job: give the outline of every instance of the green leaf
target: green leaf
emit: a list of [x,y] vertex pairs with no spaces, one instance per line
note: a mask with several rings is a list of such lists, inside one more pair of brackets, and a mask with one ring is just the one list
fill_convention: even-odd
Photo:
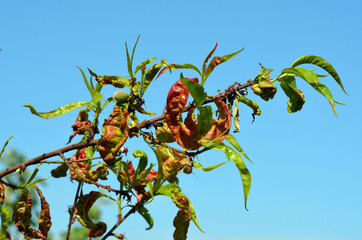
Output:
[[199,113],[197,118],[198,122],[198,133],[202,135],[205,135],[210,129],[212,121],[212,107],[209,105],[205,106],[201,106],[199,109]]
[[146,73],[144,77],[143,83],[142,81],[141,84],[141,92],[140,96],[142,97],[150,84],[155,77],[156,75],[159,71],[163,64],[164,63],[160,62],[150,67]]
[[164,185],[161,187],[155,192],[153,193],[156,195],[162,195],[166,196],[171,197],[172,193],[172,190],[176,188],[180,189],[178,185],[175,183],[169,183],[171,184]]
[[203,167],[199,162],[195,161],[193,161],[193,167],[197,169],[200,169],[206,172],[213,170],[226,163],[226,162],[221,163],[214,165],[209,166],[207,167]]
[[146,169],[148,162],[148,158],[145,152],[141,150],[138,149],[133,152],[133,156],[136,158],[140,158],[139,163],[135,172],[134,179],[134,180],[137,179],[140,174]]
[[0,159],[4,151],[10,140],[13,136],[14,135],[11,135],[4,144],[0,153]]
[[60,116],[76,109],[80,107],[85,106],[90,104],[90,102],[86,101],[77,101],[79,102],[74,102],[64,106],[58,108],[58,109],[48,112],[37,112],[33,106],[29,104],[22,105],[24,106],[22,107],[27,107],[30,109],[31,113],[45,119],[48,119]]
[[[326,97],[330,104],[335,114],[336,115],[337,115],[333,97],[329,89],[323,84],[318,80],[318,76],[310,70],[302,68],[297,68],[293,69],[293,72],[290,68],[282,70],[282,73],[291,73],[295,75],[300,77],[308,83],[315,89],[325,97]],[[297,71],[298,73],[295,72]]]
[[126,50],[127,60],[128,71],[130,75],[131,78],[135,77],[133,75],[132,67],[133,59],[135,51],[138,41],[140,37],[139,35],[137,39],[137,40],[133,48],[132,55],[131,57],[130,57],[128,49],[127,43],[125,43]]
[[204,83],[208,77],[214,69],[214,68],[222,63],[227,61],[244,50],[244,48],[238,51],[222,57],[214,57],[211,61],[206,70],[204,73],[203,78],[201,84],[202,85],[204,85]]
[[176,69],[190,69],[195,71],[200,74],[201,77],[201,73],[199,69],[195,66],[191,64],[185,63],[187,64],[170,64],[169,67],[165,67],[161,70],[156,78],[156,79],[162,74],[165,72],[170,71]]
[[93,98],[90,103],[88,107],[88,109],[91,109],[98,103],[102,100],[103,96],[100,92],[94,91],[93,94]]
[[93,90],[89,83],[85,74],[82,69],[78,66],[75,66],[81,71],[83,78],[84,82],[87,87],[88,90],[92,97],[94,97],[94,88]]
[[236,132],[240,132],[240,128],[239,113],[239,100],[236,96],[234,100],[235,101],[233,111],[232,109],[232,113],[234,120],[234,132],[233,130],[234,134]]
[[339,85],[343,91],[347,94],[346,91],[345,91],[340,78],[338,74],[334,68],[331,64],[321,57],[312,55],[306,55],[299,58],[292,63],[291,68],[294,68],[299,65],[304,64],[312,64],[317,66],[323,69],[331,75]]
[[209,149],[216,149],[221,151],[224,152],[227,158],[232,160],[235,165],[237,168],[240,174],[242,181],[244,193],[244,197],[245,207],[247,210],[247,199],[250,191],[251,181],[251,177],[250,173],[245,164],[241,156],[235,150],[221,142],[218,142],[209,147]]
[[153,219],[149,213],[148,209],[147,209],[143,206],[139,207],[141,208],[137,208],[137,212],[144,218],[149,225],[149,227],[145,229],[148,230],[149,230],[153,227],[154,223]]
[[26,186],[34,179],[38,172],[39,171],[38,166],[34,169],[34,170],[32,174],[28,180],[23,186]]
[[305,100],[303,92],[297,88],[295,78],[292,76],[287,76],[280,80],[280,85],[287,96],[289,97],[287,111],[290,113],[296,112],[302,109],[303,106],[305,102]]
[[[163,176],[163,167],[162,169],[163,163],[162,158],[159,152],[154,148],[150,145],[149,146],[155,154],[157,159],[158,164],[158,173],[156,181],[154,183],[153,191],[156,192],[158,191],[162,184]],[[155,195],[157,194],[155,193],[154,193]]]
[[233,136],[229,133],[227,137],[224,139],[227,141],[236,149],[247,159],[252,163],[254,164],[244,151],[239,144],[235,137]]
[[181,72],[180,79],[180,80],[185,84],[194,100],[197,108],[199,109],[206,100],[207,98],[207,93],[206,93],[204,88],[199,84],[195,82],[185,79]]
[[140,70],[144,67],[142,66],[146,66],[148,64],[153,62],[157,57],[153,57],[155,58],[147,59],[145,60],[138,65],[135,70],[134,75],[135,76],[139,70]]

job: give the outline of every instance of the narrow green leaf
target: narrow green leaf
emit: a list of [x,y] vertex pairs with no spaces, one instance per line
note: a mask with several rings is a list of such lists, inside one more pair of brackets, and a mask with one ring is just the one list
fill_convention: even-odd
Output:
[[207,93],[206,93],[204,88],[199,84],[195,82],[185,79],[181,72],[180,80],[185,84],[194,100],[197,108],[199,109],[206,100],[207,98]]
[[4,144],[0,153],[0,159],[2,155],[5,150],[5,149],[8,144],[10,140],[13,136],[12,134],[6,141]]
[[[150,145],[148,144],[149,146],[152,150],[156,156],[158,168],[158,173],[156,181],[154,182],[153,189],[154,192],[157,192],[161,186],[163,178],[163,167],[162,169],[163,163],[162,158],[159,152],[154,148]],[[155,193],[154,193],[155,195],[157,194]]]
[[197,118],[198,122],[198,133],[202,135],[205,135],[210,129],[212,121],[212,107],[209,105],[205,106],[201,106],[199,109],[199,113]]
[[239,113],[239,99],[236,97],[234,100],[234,107],[232,111],[232,113],[234,120],[234,132],[233,130],[234,134],[236,132],[240,132],[240,128]]
[[245,208],[247,209],[247,199],[250,191],[251,181],[251,177],[250,173],[245,164],[241,156],[235,150],[221,142],[216,142],[211,146],[207,149],[216,149],[221,151],[225,153],[225,154],[229,161],[231,159],[237,168],[240,174],[242,180],[244,195]]
[[239,154],[233,149],[229,147],[228,148],[229,154],[231,159],[234,163],[236,167],[237,167],[241,177],[244,191],[244,195],[245,209],[247,209],[247,199],[250,191],[251,181],[251,177],[250,173],[245,164],[243,160]]
[[33,172],[29,179],[28,180],[23,186],[27,186],[35,177],[39,171],[38,167],[36,167]]
[[85,106],[90,104],[90,102],[86,101],[77,101],[79,102],[74,102],[64,106],[58,108],[58,109],[48,112],[37,112],[35,109],[32,105],[28,104],[23,105],[23,107],[27,107],[30,109],[31,113],[45,119],[48,119],[60,116],[76,109],[80,107]]
[[338,74],[334,68],[331,64],[321,57],[312,55],[306,55],[299,58],[292,63],[291,68],[294,68],[299,65],[304,64],[312,64],[317,66],[323,69],[331,75],[339,85],[343,91],[347,94],[343,86],[340,78]]
[[172,191],[175,187],[176,188],[180,189],[178,185],[175,183],[169,183],[171,184],[164,185],[161,187],[155,192],[153,193],[156,195],[162,195],[166,196],[171,197],[172,193]]
[[141,208],[137,208],[137,212],[144,218],[149,225],[149,227],[145,229],[148,230],[152,229],[152,228],[154,224],[154,223],[153,219],[149,213],[148,209],[147,209],[143,206],[139,207]]
[[161,75],[166,72],[169,71],[176,69],[190,69],[196,71],[201,77],[201,73],[199,69],[195,66],[191,64],[185,63],[187,64],[170,64],[170,65],[163,68],[159,73],[156,78],[156,79]]
[[140,96],[142,97],[150,84],[155,77],[156,75],[159,71],[163,64],[162,62],[156,64],[152,66],[151,66],[145,74],[143,82],[141,84],[141,92]]
[[51,178],[49,177],[47,178],[43,178],[35,180],[35,181],[28,184],[27,187],[30,187],[35,185],[39,183],[47,180]]
[[90,103],[88,107],[88,109],[91,109],[98,103],[102,100],[103,96],[100,92],[96,91],[94,91],[93,94],[93,98]]
[[199,162],[195,161],[193,161],[193,168],[200,169],[206,172],[213,170],[219,167],[220,166],[224,165],[226,162],[221,163],[214,165],[209,166],[207,167],[203,167]]
[[229,133],[227,137],[224,139],[227,141],[236,149],[247,159],[252,163],[254,164],[244,151],[239,144],[235,137],[233,136]]
[[93,97],[94,93],[94,91],[91,86],[90,86],[86,76],[82,69],[78,66],[76,66],[81,72],[81,73],[83,77],[84,82],[88,90],[92,97]]
[[227,61],[244,50],[244,48],[238,51],[222,57],[214,57],[211,61],[206,70],[204,73],[204,76],[202,80],[201,85],[204,85],[204,83],[208,77],[214,69],[214,68],[222,63]]
[[[217,41],[215,45],[215,46],[207,56],[205,59],[203,63],[202,70],[202,79],[204,76],[204,74],[206,70],[206,66],[209,60],[215,51],[218,45]],[[202,80],[203,82],[203,79]]]
[[134,75],[135,76],[139,70],[140,70],[144,67],[142,66],[146,66],[148,64],[153,62],[157,57],[153,57],[155,58],[147,59],[145,60],[138,65],[135,70]]

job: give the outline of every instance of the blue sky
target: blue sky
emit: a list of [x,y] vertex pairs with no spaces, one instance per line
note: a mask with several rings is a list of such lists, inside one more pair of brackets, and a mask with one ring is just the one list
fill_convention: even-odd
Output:
[[[331,77],[322,79],[332,92],[335,99],[347,104],[337,106],[338,117],[335,117],[326,100],[305,83],[298,81],[298,87],[305,92],[306,102],[301,112],[290,114],[286,111],[287,99],[280,89],[275,98],[267,102],[250,95],[261,106],[262,114],[252,125],[251,111],[245,108],[241,110],[241,132],[235,136],[255,164],[247,164],[252,176],[252,184],[248,202],[248,212],[243,207],[242,185],[237,169],[230,163],[208,174],[195,170],[193,175],[181,176],[181,187],[194,204],[199,221],[206,233],[201,233],[192,223],[189,232],[189,239],[227,240],[284,240],[353,240],[362,239],[362,186],[361,139],[360,70],[362,66],[361,1],[310,1],[214,1],[75,1],[4,1],[0,2],[0,62],[1,81],[0,108],[0,142],[4,142],[11,134],[15,136],[9,145],[22,151],[30,158],[63,147],[72,131],[70,127],[77,115],[77,111],[51,120],[40,119],[21,106],[28,103],[45,112],[74,101],[89,100],[89,96],[76,65],[84,69],[88,67],[99,74],[127,76],[124,42],[132,45],[141,34],[135,57],[136,64],[150,57],[164,58],[170,63],[191,63],[200,67],[204,58],[218,41],[217,55],[225,55],[245,47],[241,54],[216,69],[205,84],[208,94],[216,94],[217,89],[223,90],[236,81],[243,83],[255,77],[260,71],[259,62],[273,70],[274,78],[300,56],[311,54],[323,57],[336,68],[349,95],[345,95]],[[155,227],[149,231],[143,231],[147,226],[143,219],[135,215],[118,228],[129,239],[171,239],[173,231],[172,220],[178,210],[169,199],[161,197],[150,204],[149,209],[155,220]],[[65,179],[50,182],[44,192],[52,208],[54,232],[65,230],[68,217],[66,209],[72,203],[76,185]],[[147,109],[161,115],[168,90],[179,77],[179,72],[164,76],[151,85],[146,95]],[[214,152],[198,159],[205,166],[225,161],[222,153]],[[114,211],[109,204],[103,206],[103,218],[111,224],[115,220]],[[104,97],[112,96],[114,89],[105,88]],[[50,168],[45,166],[40,175],[48,177]],[[140,146],[129,140],[128,147],[133,150]],[[184,77],[195,77],[185,70]]]

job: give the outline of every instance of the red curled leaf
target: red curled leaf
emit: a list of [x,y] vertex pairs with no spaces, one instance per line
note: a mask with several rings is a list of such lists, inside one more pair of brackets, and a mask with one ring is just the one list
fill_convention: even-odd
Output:
[[29,238],[42,239],[44,240],[48,237],[41,232],[32,228],[31,225],[31,214],[32,200],[29,195],[28,190],[24,189],[17,203],[13,214],[12,219],[15,224],[20,232],[24,235],[25,238]]
[[189,200],[185,197],[180,194],[179,190],[174,189],[171,196],[172,200],[176,205],[179,209],[178,213],[174,219],[173,224],[175,228],[174,235],[173,233],[174,240],[186,240],[187,238],[187,234],[189,226],[189,224],[192,218],[192,212],[190,206]]
[[88,119],[88,112],[85,110],[80,110],[80,111],[79,115],[78,115],[75,123],[71,126],[73,129],[73,133],[69,138],[68,144],[69,143],[70,143],[73,138],[78,134],[80,135],[84,135],[85,132],[91,128],[91,123]]
[[[189,96],[189,92],[185,84],[179,79],[171,88],[168,94],[167,99],[166,112],[165,116],[166,122],[176,141],[182,148],[189,150],[196,150],[202,146],[201,142],[208,142],[217,139],[216,141],[221,141],[225,139],[229,132],[231,125],[231,114],[226,104],[218,96],[213,99],[218,108],[219,114],[218,120],[213,119],[210,128],[204,136],[198,133],[198,121],[193,116],[194,109],[190,109],[184,123],[181,114],[185,108]],[[184,78],[194,82],[198,82],[197,78],[190,79]]]
[[5,189],[4,185],[0,182],[0,203],[4,201],[5,199]]
[[[146,201],[150,198],[150,195],[148,191],[147,193],[145,189],[146,185],[146,182],[141,179],[134,188],[136,190],[137,196],[137,202]],[[119,180],[122,181],[121,178],[122,177],[127,180],[130,184],[131,185],[135,180],[134,178],[136,171],[133,166],[133,165],[132,161],[130,161],[127,166],[127,170],[129,174],[129,180],[125,171],[123,170],[119,172]],[[155,170],[151,169],[149,173],[144,177],[144,180],[151,182],[155,181],[157,178],[158,173]],[[136,177],[138,177],[137,181],[140,178],[145,171],[144,171]]]
[[121,148],[126,141],[128,137],[129,133],[128,132],[128,128],[129,114],[125,106],[118,106],[116,105],[113,110],[108,119],[104,122],[102,130],[102,137],[98,143],[98,149],[103,160],[109,165],[114,165],[115,161],[115,157],[119,154]]
[[75,208],[74,215],[83,226],[90,229],[89,232],[88,236],[91,237],[98,237],[104,234],[107,228],[106,224],[102,222],[95,223],[90,219],[89,215],[89,211],[90,209],[98,198],[103,196],[103,194],[99,192],[95,191],[91,191],[90,193],[85,195],[81,196],[75,206]]
[[39,221],[39,229],[45,238],[46,240],[49,231],[51,227],[52,223],[51,221],[50,210],[48,202],[46,201],[39,188],[35,187],[35,188],[37,191],[41,201],[41,211]]

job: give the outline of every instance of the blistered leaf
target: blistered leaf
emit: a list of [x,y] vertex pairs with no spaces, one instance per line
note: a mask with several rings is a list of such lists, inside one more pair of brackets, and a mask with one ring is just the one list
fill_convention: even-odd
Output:
[[41,202],[41,211],[39,219],[39,229],[43,236],[44,235],[46,239],[52,224],[51,219],[50,210],[48,202],[45,199],[40,189],[35,186],[34,186],[40,198]]
[[209,166],[207,167],[203,167],[199,162],[195,161],[193,161],[193,167],[197,169],[200,169],[206,172],[209,171],[213,170],[226,163],[226,162],[221,163],[214,165]]
[[149,230],[153,227],[154,223],[152,216],[150,215],[148,209],[147,209],[143,206],[141,206],[141,207],[137,209],[137,211],[146,221],[149,225],[149,227],[145,229],[148,230]]
[[288,76],[283,78],[283,80],[280,80],[280,85],[287,96],[289,97],[287,110],[290,114],[291,113],[295,112],[300,111],[305,102],[304,94],[301,90],[297,89],[295,78],[291,76]]
[[0,182],[0,203],[2,203],[5,199],[5,185],[4,187],[3,183]]
[[30,109],[31,113],[45,119],[48,119],[60,116],[76,109],[80,107],[89,105],[90,103],[91,102],[83,101],[77,101],[79,102],[74,102],[64,106],[52,111],[48,112],[37,112],[33,106],[29,104],[22,105],[25,107],[27,107]]
[[110,165],[114,165],[116,156],[118,156],[121,148],[128,138],[128,129],[129,113],[125,107],[120,107],[116,105],[113,110],[108,119],[107,118],[103,124],[102,131],[102,138],[98,142],[98,149],[103,159],[106,163]]
[[[47,237],[47,230],[50,230],[48,229],[43,229],[44,233],[32,228],[31,223],[31,216],[32,199],[29,194],[28,190],[24,189],[22,192],[20,197],[15,207],[15,209],[13,213],[12,219],[15,224],[20,232],[24,235],[25,238],[30,238],[41,239],[45,240]],[[49,217],[49,222],[50,220],[50,215]],[[49,206],[48,209],[49,211]]]
[[296,68],[292,70],[290,69],[285,69],[281,72],[284,73],[291,73],[300,77],[308,83],[328,100],[335,114],[336,115],[337,115],[333,97],[329,89],[323,84],[318,80],[318,76],[316,74],[309,70],[302,68]]
[[98,237],[104,234],[107,228],[106,224],[103,222],[94,223],[90,218],[89,215],[89,211],[90,209],[98,198],[104,196],[104,194],[94,191],[89,192],[91,193],[81,196],[78,200],[78,201],[75,206],[74,213],[75,216],[81,224],[85,227],[90,229],[89,232],[89,237]]
[[13,136],[12,134],[6,141],[4,144],[0,153],[0,159],[4,151],[10,140]]
[[299,65],[304,64],[312,64],[317,66],[323,69],[329,73],[335,80],[339,85],[343,91],[347,94],[346,91],[345,91],[340,78],[338,74],[334,68],[331,64],[321,57],[312,55],[306,55],[299,58],[292,63],[291,68],[294,68]]
[[165,67],[161,70],[156,78],[156,79],[162,74],[168,71],[170,71],[176,69],[190,69],[195,71],[200,74],[201,77],[201,73],[199,69],[195,66],[191,64],[185,63],[187,64],[170,64],[170,65]]

